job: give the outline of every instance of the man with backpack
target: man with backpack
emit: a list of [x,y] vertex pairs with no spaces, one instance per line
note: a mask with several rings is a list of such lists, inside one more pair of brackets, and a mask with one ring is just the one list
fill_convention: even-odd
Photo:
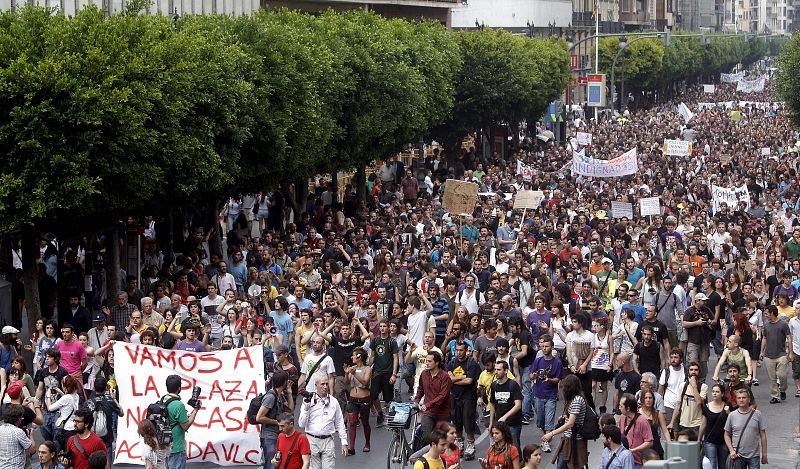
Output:
[[683,364],[683,353],[678,349],[672,349],[669,355],[669,365],[662,372],[659,379],[659,385],[658,392],[663,396],[665,409],[665,418],[667,422],[671,421],[674,410],[679,404],[681,390],[684,384],[688,379],[688,370]]
[[413,469],[448,469],[445,464],[441,454],[447,450],[448,443],[447,440],[447,434],[441,430],[435,430],[430,433],[428,437],[430,444],[429,450],[420,458],[414,463]]
[[159,400],[166,408],[168,422],[172,432],[172,446],[169,454],[167,458],[167,469],[184,469],[186,465],[185,433],[193,424],[201,404],[199,400],[196,405],[188,415],[179,395],[181,388],[181,379],[179,375],[172,374],[166,378],[166,387],[168,394]]
[[270,469],[274,467],[272,461],[276,453],[278,438],[280,430],[278,418],[281,414],[294,411],[294,403],[291,391],[291,385],[288,379],[288,373],[277,369],[272,376],[272,388],[265,393],[261,400],[261,405],[256,416],[256,422],[261,424],[261,432],[260,436],[265,469]]
[[[107,452],[107,448],[100,437],[90,431],[94,423],[92,412],[85,408],[79,408],[74,414],[75,434],[68,439],[66,445],[66,451],[71,453],[72,469],[90,469],[89,461],[90,455],[98,451]],[[172,469],[173,466],[168,466]]]
[[113,431],[113,424],[114,416],[122,417],[123,413],[121,407],[117,400],[107,395],[107,382],[105,378],[101,377],[96,377],[94,384],[95,395],[83,404],[93,415],[93,424],[91,431],[102,439],[108,450],[109,465],[113,463],[114,455],[113,451],[114,445],[115,435]]

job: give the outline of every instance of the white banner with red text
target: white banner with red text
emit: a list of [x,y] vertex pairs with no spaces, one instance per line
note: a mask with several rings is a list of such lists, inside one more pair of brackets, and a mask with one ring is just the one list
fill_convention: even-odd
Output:
[[247,423],[246,414],[250,400],[265,390],[263,353],[260,347],[239,348],[234,350],[198,353],[168,350],[136,344],[118,343],[114,344],[115,375],[124,416],[119,419],[115,458],[116,463],[141,464],[142,443],[137,433],[138,422],[146,416],[147,407],[166,394],[166,377],[177,373],[181,378],[181,402],[187,403],[194,387],[200,387],[202,391],[199,398],[203,403],[194,423],[186,433],[187,461],[211,463],[224,466],[245,465],[258,465],[261,455],[259,427]]

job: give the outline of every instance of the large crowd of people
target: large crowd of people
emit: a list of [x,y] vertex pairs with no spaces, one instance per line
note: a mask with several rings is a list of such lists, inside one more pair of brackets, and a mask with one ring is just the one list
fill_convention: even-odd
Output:
[[[644,461],[663,457],[667,441],[687,439],[701,442],[707,467],[723,469],[729,457],[752,469],[767,461],[766,422],[755,404],[750,386],[769,386],[771,406],[800,396],[800,249],[798,138],[782,105],[773,101],[772,89],[742,95],[731,85],[718,85],[713,95],[689,89],[678,100],[596,121],[578,112],[569,119],[569,142],[543,141],[531,132],[509,158],[465,148],[457,159],[435,151],[408,169],[397,158],[384,162],[368,180],[368,203],[360,204],[351,185],[340,203],[330,184],[311,194],[304,212],[285,224],[280,193],[230,199],[216,227],[188,226],[183,235],[185,250],[165,263],[153,220],[145,220],[145,276],[128,277],[123,291],[100,309],[86,308],[75,294],[55,316],[41,320],[24,346],[17,329],[7,325],[0,339],[0,369],[5,407],[0,435],[0,461],[24,462],[35,450],[29,424],[41,428],[40,467],[49,468],[56,448],[74,452],[74,468],[90,467],[86,451],[75,450],[75,441],[112,454],[115,420],[126,403],[117,401],[112,344],[119,341],[194,352],[262,346],[270,385],[257,416],[266,468],[333,468],[337,453],[369,452],[372,427],[387,425],[389,401],[419,402],[423,452],[414,469],[453,469],[460,461],[477,459],[484,469],[535,468],[547,452],[560,467],[578,469],[586,465],[593,442],[583,430],[592,415],[599,416],[603,469],[641,467]],[[590,178],[570,173],[577,131],[593,134],[585,155],[608,160],[636,147],[641,171],[625,178]],[[464,217],[444,211],[441,194],[450,178],[476,182],[480,188],[474,211]],[[182,468],[186,462],[183,445],[146,453],[152,467]],[[712,187],[747,187],[749,202],[714,204]],[[109,419],[105,435],[87,440],[95,413],[84,410],[84,401],[103,406]],[[541,189],[545,198],[537,209],[514,210],[514,193]],[[681,139],[693,142],[690,156],[664,155],[664,139]],[[661,209],[658,215],[639,216],[639,199],[658,196]],[[225,231],[226,253],[209,251],[208,233]],[[40,276],[48,284],[52,248],[43,243]],[[485,454],[476,454],[475,439],[486,428],[492,442]],[[614,201],[632,203],[633,217],[613,214]],[[531,424],[539,429],[534,443],[522,437],[522,427]],[[696,112],[689,122],[675,108],[682,101]],[[529,179],[517,173],[517,158],[534,169]],[[194,419],[184,411],[176,420],[185,431]],[[732,102],[733,108],[721,105],[699,110],[698,102]],[[24,348],[33,352],[32,370],[19,356]],[[67,264],[81,264],[81,251],[73,251]],[[152,428],[139,429],[152,442]]]

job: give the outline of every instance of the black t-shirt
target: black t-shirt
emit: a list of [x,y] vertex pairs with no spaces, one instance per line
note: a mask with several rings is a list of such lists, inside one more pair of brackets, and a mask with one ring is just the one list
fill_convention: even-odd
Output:
[[634,395],[640,390],[641,375],[632,370],[630,372],[620,371],[614,379],[614,387],[619,391],[620,395],[624,393],[629,393]]
[[466,385],[453,384],[451,391],[453,399],[464,399],[477,400],[477,383],[481,370],[476,361],[468,355],[464,362],[459,362],[456,357],[447,364],[447,371],[452,372],[456,376],[466,376],[473,379],[472,384]]
[[532,342],[532,335],[526,328],[517,333],[511,335],[518,353],[519,351],[520,353],[522,345],[528,345],[527,355],[517,361],[518,362],[520,369],[526,368],[532,364],[536,356],[535,346]]
[[650,322],[644,320],[639,326],[636,331],[635,337],[640,343],[642,340],[642,330],[643,326],[648,326],[653,329],[653,333],[654,341],[658,342],[663,344],[664,340],[669,338],[668,334],[668,330],[665,324],[660,321]]
[[638,343],[634,348],[634,353],[638,355],[639,360],[638,367],[640,373],[651,372],[658,376],[659,376],[661,368],[660,353],[660,344],[654,341],[648,346],[646,346],[643,341]]
[[60,388],[62,380],[69,373],[61,366],[59,366],[55,373],[51,373],[47,366],[41,369],[35,374],[34,380],[37,386],[39,383],[44,382],[44,389],[45,395],[50,392],[51,389]]
[[[694,344],[710,344],[712,337],[712,329],[705,325],[701,325],[694,327],[686,328],[687,334],[688,342]],[[689,307],[684,314],[683,319],[688,322],[692,322],[701,319],[708,320],[712,318],[709,312],[706,308],[699,310],[694,307]]]
[[338,376],[344,376],[343,366],[346,364],[348,366],[352,366],[352,353],[355,347],[360,347],[363,343],[360,337],[353,337],[347,341],[343,341],[334,335],[331,340],[330,354],[334,363],[336,374]]
[[[514,407],[516,400],[522,400],[523,396],[519,385],[515,380],[507,379],[506,382],[501,384],[498,380],[491,384],[491,401],[494,405],[495,413],[495,421],[503,416]],[[510,426],[522,426],[522,414],[521,409],[505,421]]]

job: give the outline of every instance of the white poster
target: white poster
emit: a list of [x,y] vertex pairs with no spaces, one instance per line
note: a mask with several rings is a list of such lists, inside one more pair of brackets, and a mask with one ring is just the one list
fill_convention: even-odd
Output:
[[531,181],[533,174],[533,170],[532,166],[525,164],[521,160],[517,160],[517,170],[516,174],[523,176],[523,180],[527,181]]
[[684,156],[690,156],[692,151],[692,144],[690,141],[676,140],[664,140],[663,151],[665,155]]
[[738,187],[728,188],[712,185],[713,210],[714,214],[718,211],[722,202],[726,203],[727,206],[732,209],[737,209],[740,201],[745,202],[745,210],[750,209],[750,196],[746,185],[742,185]]
[[523,190],[516,193],[514,200],[514,209],[539,209],[544,198],[544,193],[540,190]]
[[592,134],[590,133],[581,132],[577,132],[577,143],[580,145],[591,145],[592,143]]
[[713,84],[703,84],[703,87],[704,93],[708,94],[712,94],[715,93],[715,85]]
[[573,151],[572,172],[578,175],[600,177],[615,177],[628,175],[638,173],[638,161],[636,148],[634,148],[620,156],[610,160],[602,160],[584,156]]
[[678,107],[678,111],[681,116],[684,117],[685,121],[688,122],[693,118],[694,114],[688,107],[685,103],[681,103]]
[[639,202],[640,202],[640,216],[656,215],[660,214],[660,197],[650,197],[648,198],[641,198]]
[[631,203],[616,201],[611,201],[611,216],[616,219],[624,218],[633,219],[633,206]]
[[761,155],[764,156],[769,156],[771,153],[771,148],[769,147],[763,147],[765,148],[761,148]]
[[125,415],[119,419],[115,456],[115,463],[141,464],[142,443],[137,433],[138,422],[146,416],[147,407],[166,394],[166,378],[174,373],[181,377],[182,385],[180,395],[184,404],[190,399],[194,387],[201,387],[200,399],[202,406],[191,429],[186,433],[187,462],[203,462],[226,466],[241,465],[258,465],[261,455],[259,427],[248,424],[246,416],[249,401],[265,390],[263,353],[260,347],[239,348],[235,350],[199,353],[168,350],[155,347],[117,342],[114,346],[115,378],[119,391],[119,399]]
[[720,73],[720,82],[725,83],[736,83],[744,78],[744,71],[732,74]]
[[766,74],[759,77],[751,80],[743,80],[738,81],[737,86],[737,91],[747,93],[760,92],[764,89],[766,82]]

